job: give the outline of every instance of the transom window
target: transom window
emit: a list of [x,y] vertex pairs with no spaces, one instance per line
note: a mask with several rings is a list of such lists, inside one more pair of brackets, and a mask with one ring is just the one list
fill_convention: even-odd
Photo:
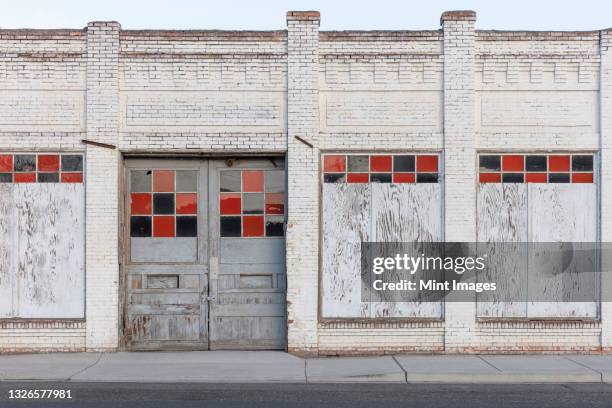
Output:
[[594,159],[592,154],[480,154],[479,159],[479,183],[590,183],[594,183],[593,168]]
[[391,155],[369,154],[325,154],[323,158],[323,182],[328,183],[437,183],[439,179],[439,156],[435,154],[399,154]]
[[130,204],[130,229],[132,237],[156,237],[160,238],[197,237],[197,225],[198,203],[197,190],[198,172],[193,170],[148,169],[149,170],[132,170],[130,177],[131,181]]
[[219,200],[220,228],[220,237],[243,237],[247,238],[284,236],[285,192],[284,170],[261,170],[253,169],[251,170],[224,170],[220,172],[220,196]]
[[0,183],[82,183],[83,181],[83,154],[32,153],[16,154],[6,154],[0,153]]

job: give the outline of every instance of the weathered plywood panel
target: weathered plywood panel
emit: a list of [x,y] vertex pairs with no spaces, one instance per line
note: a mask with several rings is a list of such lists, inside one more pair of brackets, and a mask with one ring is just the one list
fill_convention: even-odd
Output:
[[7,184],[0,186],[0,317],[45,318],[84,318],[84,240],[85,236],[84,197],[84,184],[33,184]]
[[11,184],[0,184],[0,318],[6,318],[15,317],[17,312],[16,307],[16,298],[14,298],[16,278],[16,256],[17,252],[16,247],[16,228],[15,207],[13,197],[13,192],[14,186]]
[[[494,184],[479,184],[477,202],[477,232],[478,242],[484,243],[480,247],[479,255],[487,254],[487,268],[477,276],[479,282],[496,282],[499,291],[477,294],[477,317],[526,317],[527,310],[526,301],[507,302],[508,299],[526,299],[525,283],[527,278],[527,248],[525,244],[528,239],[527,204],[527,184]],[[504,293],[503,300],[497,298],[498,293]],[[485,245],[491,243],[499,243],[496,245]]]
[[[597,242],[597,196],[595,184],[531,184],[529,188],[529,242]],[[541,265],[556,261],[555,269],[559,274],[549,275],[529,273],[529,290],[535,293],[546,293],[556,299],[561,299],[561,292],[571,290],[575,293],[597,293],[599,280],[593,273],[576,273],[576,259],[562,260],[557,256],[552,261],[546,253],[538,252],[537,248],[529,253],[529,272],[538,270]],[[528,317],[597,317],[597,302],[531,302],[528,306]],[[597,265],[586,265],[587,270],[596,270]],[[585,265],[579,267],[584,270]]]
[[13,194],[16,211],[16,246],[19,305],[18,316],[25,318],[84,318],[84,284],[85,280],[84,261],[85,222],[84,191],[84,184],[36,184],[15,184]]
[[322,300],[321,313],[324,318],[369,317],[368,305],[361,302],[361,242],[371,241],[371,186],[367,184],[341,184],[323,183],[323,233],[321,295]]
[[[394,242],[403,243],[414,242],[425,245],[430,242],[438,242],[442,240],[441,188],[440,184],[372,184],[371,188],[372,192],[372,242]],[[387,298],[388,302],[374,302],[370,304],[371,309],[370,316],[374,318],[393,317],[399,317],[442,318],[442,302],[425,302],[419,301],[419,293],[414,292],[414,302],[399,302],[405,299],[405,293],[398,293],[396,298]],[[441,273],[435,271],[423,276],[424,278],[442,280]],[[394,282],[406,277],[398,276],[394,277],[392,272],[387,272],[387,281]],[[385,296],[394,296],[386,293]]]

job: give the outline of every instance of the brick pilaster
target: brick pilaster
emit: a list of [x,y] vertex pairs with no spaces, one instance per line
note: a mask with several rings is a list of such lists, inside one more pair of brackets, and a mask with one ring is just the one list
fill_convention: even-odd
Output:
[[601,241],[603,242],[602,265],[603,274],[602,278],[603,296],[601,308],[602,330],[601,345],[604,350],[612,351],[612,302],[610,298],[612,294],[612,255],[609,251],[612,247],[612,29],[600,32],[600,52],[601,56],[600,75],[600,166],[601,216]]
[[[476,159],[475,140],[475,66],[474,62],[475,52],[475,29],[476,13],[472,11],[449,11],[442,14],[441,23],[443,30],[444,76],[444,180],[445,184],[444,215],[445,241],[455,241],[472,242],[476,240],[476,221],[475,217],[476,197],[475,166]],[[447,302],[445,306],[445,348],[447,352],[461,352],[475,346],[475,303],[467,302]]]
[[[287,93],[288,111],[287,115],[288,151],[287,155],[288,177],[288,214],[286,254],[287,259],[288,343],[288,351],[300,354],[311,354],[317,347],[317,323],[319,248],[319,153],[318,148],[319,118],[318,69],[319,49],[319,30],[320,14],[315,11],[292,11],[287,13],[288,40]],[[310,146],[296,139],[297,136],[314,146]]]
[[[118,345],[118,292],[119,270],[118,245],[118,208],[119,196],[118,191],[119,157],[118,150],[88,145],[86,152],[86,315],[87,322],[86,337],[86,346],[88,350],[114,350]],[[113,22],[92,22],[87,25],[87,82],[86,89],[87,119],[86,136],[88,140],[114,145],[118,145],[118,121],[119,69],[118,65],[120,24]]]

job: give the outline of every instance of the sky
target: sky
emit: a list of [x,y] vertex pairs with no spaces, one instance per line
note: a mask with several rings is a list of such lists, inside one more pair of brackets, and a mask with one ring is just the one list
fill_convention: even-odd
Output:
[[414,30],[439,28],[439,16],[444,10],[474,9],[478,14],[477,29],[522,30],[593,30],[612,27],[612,0],[402,0],[198,0],[0,0],[0,28],[82,28],[91,20],[118,20],[124,29],[202,29],[267,30],[282,29],[286,27],[285,15],[288,10],[317,10],[321,12],[321,30],[350,30],[397,29]]

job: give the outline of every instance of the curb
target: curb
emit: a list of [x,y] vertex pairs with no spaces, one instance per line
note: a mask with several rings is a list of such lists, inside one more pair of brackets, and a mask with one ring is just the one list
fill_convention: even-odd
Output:
[[[556,372],[502,372],[498,373],[467,374],[463,373],[407,373],[406,377],[407,383],[452,383],[477,384],[475,383],[488,384],[518,384],[541,383],[601,383],[606,381],[602,380],[602,375],[596,372],[588,373],[565,373],[561,374]],[[612,380],[612,376],[608,379]]]

